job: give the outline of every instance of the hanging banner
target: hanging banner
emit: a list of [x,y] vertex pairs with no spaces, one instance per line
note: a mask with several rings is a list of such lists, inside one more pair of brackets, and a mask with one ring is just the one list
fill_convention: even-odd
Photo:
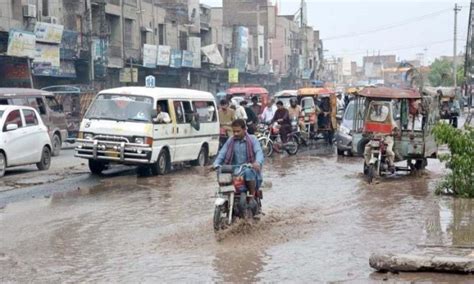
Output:
[[238,83],[239,81],[239,70],[235,68],[231,69],[228,69],[228,82],[231,83]]
[[182,51],[177,49],[172,49],[171,52],[171,58],[170,67],[175,68],[181,68],[182,60]]
[[157,61],[156,65],[161,66],[169,66],[170,64],[171,51],[171,47],[169,46],[158,45],[158,50]]
[[67,59],[72,60],[76,58],[77,58],[78,52],[78,39],[79,33],[78,33],[74,31],[64,30],[62,36],[62,38],[60,46],[60,58],[63,59]]
[[157,46],[154,45],[144,44],[143,51],[143,66],[147,68],[156,68],[156,64],[157,60],[158,50]]
[[201,68],[201,38],[197,37],[189,37],[188,40],[188,50],[192,52],[193,54],[193,68]]
[[119,77],[119,81],[122,83],[138,82],[138,69],[136,68],[123,68],[120,70]]
[[30,32],[26,32],[17,30],[10,30],[9,35],[7,51],[7,55],[9,56],[34,58],[35,52],[36,38],[34,34]]
[[37,22],[35,26],[34,32],[36,36],[36,41],[41,42],[51,43],[55,43],[59,44],[61,43],[64,27],[61,25],[52,24],[41,22]]
[[59,74],[60,64],[60,50],[59,45],[52,45],[37,43],[35,50],[35,56],[33,62],[33,74],[39,76],[54,76]]
[[210,63],[216,65],[220,65],[224,63],[224,61],[220,53],[216,44],[212,44],[201,48],[201,50],[206,56],[209,60]]
[[193,52],[189,51],[183,51],[182,60],[182,67],[186,67],[191,68],[193,67],[193,59],[194,57]]

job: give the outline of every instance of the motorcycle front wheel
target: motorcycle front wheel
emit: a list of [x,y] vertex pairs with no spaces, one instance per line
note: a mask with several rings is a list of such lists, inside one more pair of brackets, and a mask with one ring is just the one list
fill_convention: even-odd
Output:
[[216,232],[222,229],[224,229],[225,225],[225,220],[223,216],[222,217],[223,209],[224,209],[222,205],[218,206],[216,206],[214,212],[213,225],[215,233]]
[[298,138],[293,135],[289,137],[288,136],[288,140],[286,144],[286,150],[289,155],[296,155],[299,149],[299,147]]
[[370,185],[372,183],[375,173],[375,166],[372,164],[368,166],[367,171],[366,178],[367,176],[367,181]]
[[265,156],[270,157],[273,153],[273,142],[269,139],[265,137],[262,137],[258,139],[258,140],[261,146],[263,152]]

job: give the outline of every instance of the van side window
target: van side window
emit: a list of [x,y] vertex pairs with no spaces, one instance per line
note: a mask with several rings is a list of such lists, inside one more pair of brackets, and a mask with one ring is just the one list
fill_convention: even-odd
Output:
[[194,101],[193,103],[193,107],[196,112],[197,113],[199,118],[199,122],[202,123],[216,122],[217,120],[216,112],[216,108],[213,102],[207,101]]
[[38,119],[34,111],[26,109],[25,109],[23,110],[22,110],[24,117],[25,121],[25,125],[28,126],[33,126],[38,125]]
[[44,102],[42,98],[36,98],[36,99],[38,106],[38,110],[41,116],[42,115],[46,115],[46,107]]
[[183,101],[182,104],[184,109],[185,117],[185,122],[190,124],[193,118],[193,111],[191,105],[192,104],[188,101]]
[[62,111],[62,107],[61,106],[55,98],[51,96],[45,96],[46,102],[51,110],[56,112],[60,112]]
[[23,125],[21,117],[20,112],[19,110],[14,110],[8,114],[7,118],[6,118],[4,126],[3,131],[6,131],[6,126],[9,124],[17,124],[20,129]]
[[0,99],[0,105],[8,105],[9,104],[7,99]]
[[12,98],[14,99],[10,99],[7,104],[12,105],[18,105],[22,106],[26,105],[25,103],[25,99],[21,98]]
[[178,101],[174,101],[174,108],[176,116],[177,123],[179,124],[183,124],[185,123],[184,116],[184,111],[182,107],[182,103]]

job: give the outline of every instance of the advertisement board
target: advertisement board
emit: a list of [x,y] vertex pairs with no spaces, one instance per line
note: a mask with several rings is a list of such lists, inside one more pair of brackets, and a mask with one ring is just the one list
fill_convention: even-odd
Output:
[[7,55],[9,56],[34,58],[35,52],[36,38],[34,34],[30,32],[28,32],[17,30],[10,30],[9,35],[7,51]]
[[55,43],[60,44],[61,42],[64,28],[62,25],[52,24],[41,22],[37,22],[34,29],[34,33],[36,36],[36,41],[38,42]]

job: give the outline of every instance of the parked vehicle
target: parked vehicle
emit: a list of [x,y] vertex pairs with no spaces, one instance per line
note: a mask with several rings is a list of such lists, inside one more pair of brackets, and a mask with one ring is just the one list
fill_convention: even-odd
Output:
[[346,151],[349,155],[353,155],[352,148],[352,138],[353,122],[355,114],[355,102],[351,101],[347,106],[344,113],[340,124],[336,133],[335,139],[337,148],[338,155],[343,155]]
[[[235,86],[230,88],[226,90],[227,95],[227,99],[230,100],[236,97],[242,98],[238,101],[242,100],[251,101],[252,97],[256,96],[258,99],[259,105],[260,103],[262,107],[262,111],[268,105],[269,97],[269,92],[265,88],[258,86],[254,86],[249,85],[245,86]],[[260,113],[255,115],[260,115]]]
[[249,194],[250,194],[246,187],[243,177],[243,171],[252,166],[249,164],[245,164],[238,167],[230,165],[221,166],[217,170],[217,178],[219,186],[217,189],[213,221],[213,227],[216,232],[225,228],[233,223],[238,218],[253,218],[261,212],[261,201],[262,193],[261,189],[252,201]]
[[456,94],[454,87],[435,87],[437,88],[429,87],[425,87],[424,92],[428,93],[433,94],[437,93],[439,101],[439,108],[440,118],[444,120],[448,120],[456,129],[458,124],[458,119],[460,115],[461,109],[461,105],[460,98]]
[[46,127],[37,111],[33,108],[21,106],[12,106],[0,105],[0,125],[2,130],[0,140],[0,177],[4,176],[6,168],[31,164],[35,164],[39,170],[48,170],[51,163],[51,153],[52,147],[50,138]]
[[0,105],[16,105],[33,107],[40,115],[45,125],[47,126],[48,132],[52,142],[52,155],[56,156],[60,154],[62,143],[68,138],[67,125],[66,120],[62,105],[57,101],[52,93],[40,90],[21,88],[0,88]]
[[387,137],[392,137],[394,142],[393,150],[395,154],[395,162],[407,161],[407,167],[396,166],[394,171],[410,171],[424,169],[427,165],[427,158],[436,158],[438,149],[432,130],[439,119],[438,100],[436,94],[421,93],[412,89],[403,89],[380,87],[364,88],[358,95],[364,99],[364,111],[362,116],[359,115],[361,104],[356,100],[355,107],[355,118],[353,124],[353,151],[355,151],[356,141],[364,141],[363,148],[368,142],[371,150],[371,158],[368,164],[364,161],[364,172],[370,183],[375,175],[382,176],[390,172],[387,165],[386,152]]
[[[144,174],[150,171],[154,175],[168,173],[174,163],[190,162],[196,165],[204,166],[208,162],[209,157],[217,154],[219,143],[220,129],[215,101],[213,95],[207,92],[184,89],[164,88],[124,87],[115,89],[103,90],[98,94],[89,108],[81,124],[75,156],[89,160],[89,167],[92,173],[99,174],[110,165],[114,163],[132,165],[138,165],[137,171]],[[157,123],[155,119],[157,115],[156,106],[160,106],[162,111],[168,113],[171,123]]]
[[84,115],[90,105],[96,94],[95,90],[89,86],[85,85],[60,85],[56,86],[50,86],[41,89],[53,93],[56,99],[62,107],[66,119],[67,125],[68,138],[73,139],[78,137],[80,125]]

